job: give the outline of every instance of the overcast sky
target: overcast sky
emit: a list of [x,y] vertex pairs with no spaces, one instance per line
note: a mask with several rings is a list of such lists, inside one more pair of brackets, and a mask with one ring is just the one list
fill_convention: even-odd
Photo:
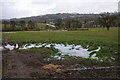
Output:
[[118,11],[118,1],[120,0],[0,0],[0,7],[2,7],[2,10],[0,12],[2,14],[2,18],[6,19],[13,18],[27,17],[32,16],[42,15],[46,14],[63,13],[96,13],[107,12],[111,12]]

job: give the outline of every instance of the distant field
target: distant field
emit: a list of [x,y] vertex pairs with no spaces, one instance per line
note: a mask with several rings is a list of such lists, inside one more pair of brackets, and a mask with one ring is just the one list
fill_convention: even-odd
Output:
[[111,43],[118,43],[118,28],[113,27],[111,28],[109,29],[111,30],[106,30],[106,28],[102,29],[104,28],[89,28],[89,30],[87,31],[21,31],[14,33],[3,33],[3,41],[7,40],[13,42],[19,43],[28,42],[36,42],[51,41],[64,41],[79,40],[94,41],[99,41]]
[[41,29],[45,29],[45,26],[47,25],[43,24],[37,24],[37,26]]

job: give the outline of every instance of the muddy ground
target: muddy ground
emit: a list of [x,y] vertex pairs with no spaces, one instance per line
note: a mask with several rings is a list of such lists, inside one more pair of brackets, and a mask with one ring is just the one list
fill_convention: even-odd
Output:
[[[2,77],[5,78],[112,78],[120,78],[119,75],[120,71],[120,67],[107,68],[99,69],[95,69],[98,67],[100,67],[113,66],[113,65],[105,63],[97,64],[85,63],[79,60],[76,61],[72,60],[58,60],[50,58],[44,54],[39,54],[24,52],[18,52],[14,50],[12,51],[3,51],[2,56],[3,65],[2,66],[3,70]],[[84,69],[84,67],[88,68],[89,69]]]

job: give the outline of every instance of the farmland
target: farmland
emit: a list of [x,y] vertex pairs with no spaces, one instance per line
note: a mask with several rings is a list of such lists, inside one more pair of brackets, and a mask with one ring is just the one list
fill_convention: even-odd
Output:
[[[119,15],[116,14],[118,13],[111,14],[105,13],[107,14],[101,14],[97,15],[95,14],[89,15],[88,13],[86,18],[84,14],[77,14],[79,15],[74,14],[72,18],[71,15],[67,14],[66,15],[62,14],[51,14],[50,16],[46,15],[43,16],[38,19],[39,15],[38,17],[30,17],[22,19],[23,18],[17,19],[3,20],[2,27],[2,46],[0,46],[1,51],[2,49],[3,73],[3,78],[97,78],[95,77],[102,78],[119,78],[118,74],[120,70],[119,61],[120,63],[119,42]],[[84,17],[76,17],[82,15]],[[64,15],[64,19],[63,17],[62,15]]]
[[[11,67],[12,69],[12,64],[13,65],[19,66],[14,69],[13,69],[16,73],[16,76],[17,78],[18,76],[23,77],[30,77],[28,74],[31,74],[31,77],[41,77],[42,78],[51,75],[51,77],[56,76],[66,77],[70,74],[68,73],[67,72],[66,76],[64,74],[64,72],[69,71],[68,69],[69,68],[75,67],[75,65],[82,66],[86,66],[90,67],[93,66],[97,67],[102,66],[115,66],[119,65],[118,60],[119,62],[119,58],[118,45],[119,45],[118,40],[118,28],[116,27],[111,27],[110,30],[106,30],[106,28],[89,28],[89,30],[85,31],[79,30],[81,31],[22,31],[8,32],[4,32],[2,33],[3,37],[3,45],[7,45],[6,43],[13,45],[18,44],[19,48],[20,47],[25,44],[38,44],[40,43],[45,44],[43,43],[49,44],[53,43],[58,44],[64,44],[64,45],[68,44],[73,45],[73,44],[77,45],[81,45],[84,48],[88,48],[85,46],[89,45],[88,50],[91,51],[95,49],[97,49],[97,47],[101,47],[100,51],[96,52],[96,56],[100,59],[98,60],[73,56],[64,55],[64,60],[58,60],[50,56],[53,55],[61,55],[57,53],[58,51],[58,50],[51,46],[50,48],[46,47],[36,48],[32,48],[24,50],[17,50],[17,49],[10,51],[2,50],[4,51],[2,52],[7,54],[3,54],[3,62],[7,61],[2,65],[6,67],[2,70],[6,73],[3,73],[5,78],[8,74],[5,68],[7,68],[7,66],[6,65],[10,63],[13,60],[15,60],[15,62],[11,63]],[[55,71],[50,69],[51,72],[47,72],[47,70],[42,70],[45,65],[50,67],[51,66],[64,66],[65,69],[60,69],[60,72],[57,68]],[[18,68],[21,65],[24,65],[24,68],[27,68],[23,71],[25,74],[25,76],[19,75],[17,75],[18,74],[20,74],[16,71],[17,68],[20,69],[22,68]],[[107,69],[103,70],[110,76],[111,75],[115,78],[117,74],[115,74],[117,72],[113,69],[115,68],[112,68],[112,71],[114,74],[108,74],[110,70],[107,71]],[[35,71],[35,66],[37,70],[38,73],[36,73],[29,71],[26,72],[27,69],[31,69],[29,68],[30,67]],[[80,74],[72,72],[70,71],[73,75],[78,77]],[[82,77],[92,77],[90,78],[96,77],[92,75],[87,76],[85,75],[80,76]],[[99,77],[101,77],[100,76],[95,69],[94,73],[98,74],[95,76]],[[45,59],[50,59],[50,61],[42,61]],[[40,70],[36,67],[40,66],[41,66],[41,69]],[[33,57],[30,59],[29,59],[31,55],[35,56]],[[20,60],[22,59],[18,56],[20,56],[25,60]],[[16,64],[16,63],[20,63],[21,64],[17,65]],[[82,73],[86,73],[88,71],[84,70],[86,71]],[[92,56],[95,53],[91,53]],[[27,56],[28,60],[24,58],[26,58]],[[9,58],[9,61],[6,59]],[[27,64],[28,65],[30,66],[28,68]],[[22,53],[26,53],[26,55],[24,54]],[[102,62],[99,60],[103,60]],[[11,55],[11,57],[8,56]],[[104,58],[107,57],[107,59]],[[13,74],[12,71],[11,74]],[[67,67],[70,66],[72,67]]]
[[101,28],[92,28],[91,30],[91,28],[87,31],[20,31],[13,33],[15,32],[8,34],[10,33],[4,33],[3,31],[2,35],[3,33],[3,43],[6,40],[8,40],[15,43],[31,42],[39,42],[52,41],[57,42],[55,41],[61,42],[65,41],[80,40],[91,41],[95,42],[93,41],[98,41],[98,42],[100,41],[106,43],[118,43],[118,28],[112,27],[109,31],[105,29]]
[[65,80],[79,79],[102,80],[107,80],[120,79],[120,49],[119,51],[120,45],[119,41],[120,19],[120,12],[118,6],[119,6],[118,1],[110,2],[106,0],[106,2],[101,1],[96,2],[95,0],[91,1],[87,0],[82,1],[78,0],[69,1],[69,0],[62,1],[60,0],[43,0],[45,1],[39,0],[21,0],[17,1],[2,1],[0,5],[1,5],[2,12],[0,22],[0,77],[2,80],[6,80],[10,79],[15,80],[19,79],[42,80],[47,80],[51,79],[52,80],[56,79]]

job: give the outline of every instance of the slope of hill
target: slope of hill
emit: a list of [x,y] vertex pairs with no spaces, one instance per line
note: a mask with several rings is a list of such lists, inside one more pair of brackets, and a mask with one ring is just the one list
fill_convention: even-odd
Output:
[[49,14],[37,16],[28,17],[20,18],[14,18],[9,20],[20,21],[22,21],[20,20],[26,21],[26,22],[30,20],[36,22],[42,23],[43,22],[54,22],[58,19],[63,19],[63,20],[67,19],[71,19],[84,20],[96,20],[99,16],[99,14],[85,14],[71,13],[59,13],[55,14]]

